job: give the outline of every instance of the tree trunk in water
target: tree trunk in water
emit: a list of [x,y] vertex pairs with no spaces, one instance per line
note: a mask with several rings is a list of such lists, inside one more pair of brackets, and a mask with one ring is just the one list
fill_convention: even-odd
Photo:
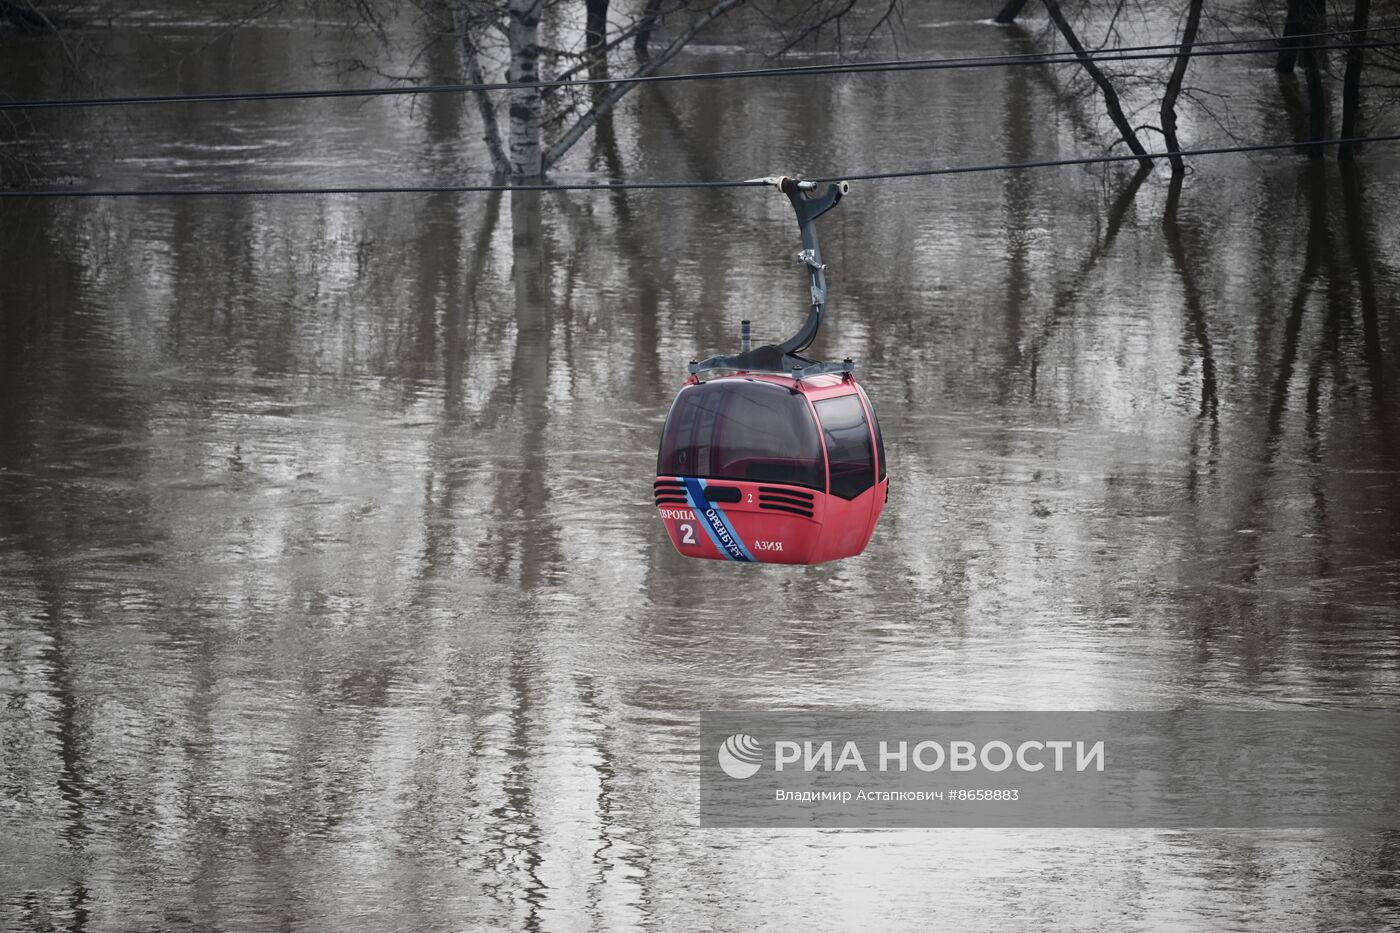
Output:
[[[484,140],[496,174],[508,174],[511,168],[502,141],[495,109],[487,91],[478,90],[473,93],[483,125]],[[467,21],[467,12],[463,0],[456,0],[452,7],[453,23],[463,60],[463,68],[467,82],[478,85],[486,83],[480,64],[474,38]]]
[[994,22],[998,24],[1008,24],[1013,23],[1027,2],[1025,0],[1006,0],[1004,5],[994,18]]
[[[1343,89],[1343,109],[1341,127],[1341,137],[1349,141],[1360,135],[1360,81],[1363,68],[1363,49],[1359,46],[1366,41],[1366,31],[1369,21],[1370,0],[1355,0],[1352,27],[1353,31],[1349,39],[1351,44],[1347,50]],[[1361,144],[1352,142],[1341,142],[1338,151],[1338,158],[1342,160],[1352,160]]]
[[1181,155],[1177,131],[1176,105],[1182,87],[1201,19],[1203,0],[1190,0],[1186,22],[1183,31],[1180,49],[1161,104],[1161,126],[1168,151],[1173,175],[1182,175],[1186,169]]
[[1294,71],[1297,55],[1293,48],[1298,44],[1298,40],[1290,38],[1302,32],[1301,23],[1301,8],[1302,0],[1288,0],[1282,41],[1276,62],[1275,69],[1278,73],[1290,74]]
[[1319,39],[1307,40],[1295,37],[1323,32],[1326,28],[1326,18],[1323,0],[1288,0],[1283,38],[1275,67],[1278,73],[1293,73],[1298,56],[1295,46],[1318,43]]
[[[509,152],[510,174],[523,177],[539,177],[542,173],[541,126],[542,96],[540,87],[513,87],[510,92],[510,143]],[[532,84],[539,81],[538,60],[540,51],[537,40],[544,0],[509,0],[509,40],[511,60],[510,79],[512,83]]]
[[1151,167],[1151,161],[1123,112],[1117,93],[1109,79],[1086,52],[1076,33],[1066,19],[1057,0],[1044,0],[1045,7],[1081,64],[1104,96],[1107,112],[1125,142],[1133,153],[1139,156],[1140,165],[1145,169]]
[[585,34],[586,40],[586,51],[589,58],[595,60],[605,54],[604,48],[606,44],[607,20],[609,0],[585,0],[586,14]]
[[634,50],[638,60],[644,62],[650,58],[649,45],[651,36],[658,18],[662,0],[648,0],[645,8],[634,39]]

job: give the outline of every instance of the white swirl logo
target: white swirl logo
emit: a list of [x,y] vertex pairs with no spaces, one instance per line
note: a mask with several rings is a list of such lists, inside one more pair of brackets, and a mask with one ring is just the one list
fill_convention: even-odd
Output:
[[730,736],[721,744],[717,757],[719,765],[726,775],[735,779],[745,779],[751,777],[760,770],[762,759],[762,751],[759,742],[747,734],[737,733]]

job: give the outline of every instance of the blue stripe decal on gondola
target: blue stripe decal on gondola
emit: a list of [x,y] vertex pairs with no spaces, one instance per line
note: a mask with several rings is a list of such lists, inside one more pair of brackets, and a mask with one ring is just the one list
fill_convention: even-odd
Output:
[[688,500],[699,522],[719,551],[732,561],[753,561],[754,559],[720,508],[709,501],[704,491],[705,480],[683,477]]

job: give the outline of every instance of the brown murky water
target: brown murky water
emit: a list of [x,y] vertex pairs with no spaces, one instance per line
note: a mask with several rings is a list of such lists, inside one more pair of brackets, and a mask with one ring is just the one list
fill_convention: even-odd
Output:
[[[1400,702],[1400,389],[1395,155],[1377,148],[1353,174],[1284,157],[1201,160],[1170,215],[1165,178],[1150,178],[1128,202],[1122,176],[1067,169],[859,185],[822,226],[833,312],[816,350],[852,357],[882,419],[894,488],[867,554],[822,568],[738,567],[679,559],[654,516],[649,494],[660,423],[689,358],[732,349],[745,316],[763,341],[794,330],[806,300],[787,203],[773,191],[5,201],[0,227],[0,738],[0,929],[747,929],[780,919],[826,928],[1351,929],[1400,923],[1400,839],[1315,832],[916,831],[867,833],[697,830],[694,719],[699,709],[842,708],[941,709],[1395,708]],[[649,87],[569,159],[559,177],[726,178],[1063,157],[1085,151],[1084,118],[1042,73],[1018,69]],[[42,116],[23,135],[83,184],[333,184],[474,179],[482,160],[464,101],[313,102]],[[106,38],[130,71],[111,91],[320,84],[348,40],[307,24],[253,26],[194,55],[208,36],[193,24],[152,18],[147,28]],[[907,50],[932,55],[1017,52],[1024,40],[943,4],[910,12]],[[1235,110],[1253,139],[1279,139],[1274,80],[1263,64],[1230,59],[1208,73],[1241,90]],[[53,46],[12,39],[0,73],[18,97],[72,92],[46,70]],[[750,63],[723,34],[679,60],[695,71]]]

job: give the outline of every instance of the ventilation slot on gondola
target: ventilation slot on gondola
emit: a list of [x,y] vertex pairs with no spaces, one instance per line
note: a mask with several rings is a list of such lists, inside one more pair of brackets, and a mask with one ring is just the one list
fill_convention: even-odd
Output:
[[767,494],[803,500],[805,504],[810,504],[814,498],[812,494],[797,489],[760,486],[758,490],[760,494]]
[[680,481],[670,480],[656,480],[654,484],[655,505],[659,507],[669,505],[689,506],[689,502],[685,496],[684,486]]
[[764,494],[760,494],[759,498],[760,504],[767,503],[793,507],[810,511],[814,510],[811,502],[801,500],[785,496],[780,496]]
[[800,515],[809,518],[813,517],[813,495],[796,489],[759,486],[759,509],[777,511]]
[[813,517],[813,512],[808,508],[802,508],[791,505],[782,504],[778,504],[763,497],[760,498],[759,508],[763,510],[769,510],[799,515],[808,518]]

